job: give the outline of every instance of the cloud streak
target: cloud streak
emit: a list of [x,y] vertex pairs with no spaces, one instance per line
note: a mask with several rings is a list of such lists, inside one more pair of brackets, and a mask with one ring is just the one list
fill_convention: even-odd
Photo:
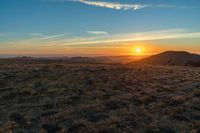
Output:
[[52,35],[40,37],[35,38],[35,37],[25,40],[16,41],[13,43],[5,42],[5,44],[9,44],[10,45],[5,45],[4,46],[8,47],[21,48],[19,47],[25,48],[23,47],[40,48],[38,47],[47,48],[57,49],[70,48],[78,48],[82,47],[83,48],[92,47],[113,46],[118,47],[124,44],[128,44],[129,42],[146,41],[166,40],[177,39],[179,39],[200,38],[200,32],[191,32],[184,29],[166,29],[168,30],[151,31],[147,32],[131,33],[127,33],[111,34],[94,36],[65,36],[65,34]]
[[107,35],[109,33],[105,31],[87,31],[87,33],[97,35]]
[[145,41],[160,40],[179,39],[199,38],[200,38],[200,32],[188,32],[187,30],[181,29],[167,29],[169,30],[152,31],[148,32],[134,33],[126,33],[116,34],[112,34],[105,36],[86,37],[79,37],[72,39],[66,39],[55,42],[51,42],[52,45],[63,47],[67,47],[86,46],[91,45],[89,46],[106,45],[111,44],[115,45],[115,44],[117,45],[121,43],[131,42],[140,41]]
[[89,5],[100,7],[114,9],[119,10],[123,9],[124,10],[136,10],[151,6],[151,5],[135,4],[123,4],[119,3],[107,2],[97,1],[81,0],[73,0],[71,1],[78,2]]
[[[177,6],[172,5],[161,4],[157,5],[149,4],[125,4],[113,2],[107,2],[99,1],[83,0],[72,0],[70,1],[82,3],[88,5],[99,7],[112,9],[119,10],[137,10],[150,7],[153,8],[173,8]],[[61,0],[64,1],[66,0]]]
[[46,40],[58,38],[64,37],[65,36],[69,34],[55,34],[57,35],[44,36],[39,38],[39,40]]

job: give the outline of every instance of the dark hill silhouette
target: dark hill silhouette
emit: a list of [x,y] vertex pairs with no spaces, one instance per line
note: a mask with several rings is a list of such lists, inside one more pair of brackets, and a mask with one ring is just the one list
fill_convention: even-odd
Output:
[[186,64],[187,66],[200,67],[200,60],[198,61],[190,61]]
[[200,55],[196,54],[194,54],[184,51],[168,51],[155,55],[145,58],[137,62],[142,63],[149,64],[166,65],[190,65],[191,63],[191,67],[193,62],[199,62],[200,60]]
[[100,64],[98,63],[107,64],[125,64],[129,62],[136,61],[146,57],[147,56],[134,56],[130,55],[118,56],[106,56],[88,57],[84,57],[80,56],[72,57],[65,56],[61,57],[34,57],[28,56],[10,57],[6,57],[6,56],[1,58],[1,54],[0,57],[0,62],[4,61],[8,61],[13,62],[13,61],[22,62],[56,62],[54,61],[61,62],[79,63],[95,63]]

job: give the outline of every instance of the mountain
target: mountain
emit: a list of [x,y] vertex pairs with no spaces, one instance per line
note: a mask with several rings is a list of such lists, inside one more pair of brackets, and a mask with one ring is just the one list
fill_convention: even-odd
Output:
[[194,54],[184,51],[168,51],[155,55],[145,58],[139,61],[136,62],[148,64],[167,65],[191,65],[192,67],[192,63],[195,62],[199,62],[200,60],[200,55],[196,54]]

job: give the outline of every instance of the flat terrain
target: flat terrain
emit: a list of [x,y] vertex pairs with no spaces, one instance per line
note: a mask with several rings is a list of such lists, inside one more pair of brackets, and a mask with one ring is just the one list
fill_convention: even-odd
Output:
[[52,133],[68,132],[73,133],[118,133],[122,132],[133,133],[200,133],[200,68],[186,67],[176,67],[141,65],[117,65],[57,62],[45,62],[29,61],[25,62],[21,61],[0,61],[0,132],[6,133],[10,131],[21,133],[33,132]]

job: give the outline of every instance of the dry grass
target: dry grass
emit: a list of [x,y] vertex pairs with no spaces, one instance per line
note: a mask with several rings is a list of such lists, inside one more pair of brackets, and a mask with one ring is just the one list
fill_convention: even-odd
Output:
[[200,132],[200,69],[189,67],[173,67],[159,66],[137,65],[133,66],[123,65],[89,64],[70,63],[60,62],[44,62],[0,62],[0,132],[7,132],[11,131],[16,132],[59,132],[82,133],[86,132],[97,133],[116,133],[120,132],[153,133],[196,133]]

